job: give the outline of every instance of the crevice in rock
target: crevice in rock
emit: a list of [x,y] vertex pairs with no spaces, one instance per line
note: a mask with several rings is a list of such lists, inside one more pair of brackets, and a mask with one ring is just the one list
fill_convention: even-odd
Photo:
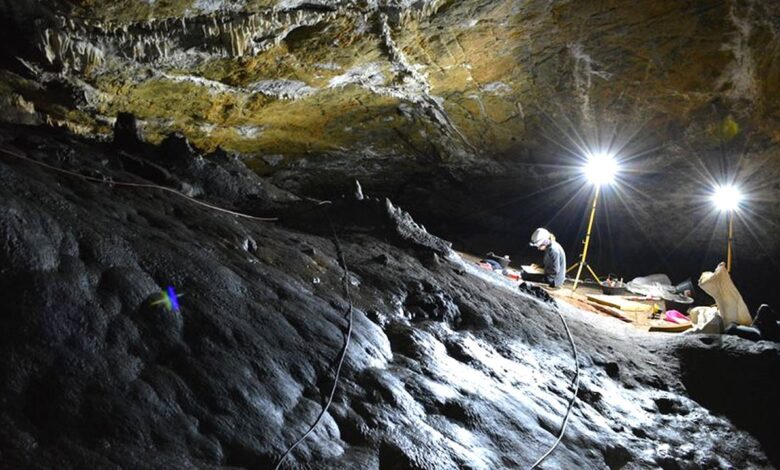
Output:
[[389,88],[390,94],[411,102],[420,107],[425,115],[437,125],[442,133],[449,138],[457,138],[464,145],[473,151],[477,151],[469,142],[465,136],[454,124],[441,103],[430,94],[430,86],[426,78],[408,60],[403,52],[398,47],[392,37],[391,29],[388,23],[388,16],[381,12],[378,16],[380,31],[380,36],[393,66],[399,73],[396,80],[400,81],[399,85]]

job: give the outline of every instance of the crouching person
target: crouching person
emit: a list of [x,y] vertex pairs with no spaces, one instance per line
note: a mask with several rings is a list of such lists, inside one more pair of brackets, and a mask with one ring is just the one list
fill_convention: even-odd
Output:
[[560,244],[555,240],[555,236],[547,230],[543,228],[539,228],[532,234],[530,245],[544,252],[543,271],[544,269],[544,280],[550,287],[557,288],[562,286],[565,280],[566,268],[566,256],[564,251]]

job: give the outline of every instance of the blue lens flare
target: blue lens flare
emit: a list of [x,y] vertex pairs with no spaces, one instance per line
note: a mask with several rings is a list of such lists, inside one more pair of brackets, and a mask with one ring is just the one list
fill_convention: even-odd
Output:
[[181,296],[177,294],[173,286],[167,286],[166,291],[159,292],[159,299],[152,302],[152,305],[162,305],[167,311],[180,312],[179,298]]
[[167,295],[169,302],[170,309],[175,312],[179,312],[180,308],[179,306],[178,297],[173,287],[174,286],[167,286]]

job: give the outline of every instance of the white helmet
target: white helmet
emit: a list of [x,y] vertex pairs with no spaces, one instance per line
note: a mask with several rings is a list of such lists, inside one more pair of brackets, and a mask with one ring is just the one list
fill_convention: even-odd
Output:
[[530,245],[538,248],[539,247],[551,239],[551,233],[544,228],[538,228],[532,233]]

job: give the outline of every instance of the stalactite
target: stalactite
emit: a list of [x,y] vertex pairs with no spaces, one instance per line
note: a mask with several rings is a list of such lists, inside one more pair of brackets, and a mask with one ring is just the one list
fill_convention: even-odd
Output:
[[75,40],[65,33],[60,32],[49,29],[44,30],[39,39],[39,46],[48,62],[64,71],[70,70],[87,73],[103,64],[104,60],[104,55],[103,51],[88,42]]

